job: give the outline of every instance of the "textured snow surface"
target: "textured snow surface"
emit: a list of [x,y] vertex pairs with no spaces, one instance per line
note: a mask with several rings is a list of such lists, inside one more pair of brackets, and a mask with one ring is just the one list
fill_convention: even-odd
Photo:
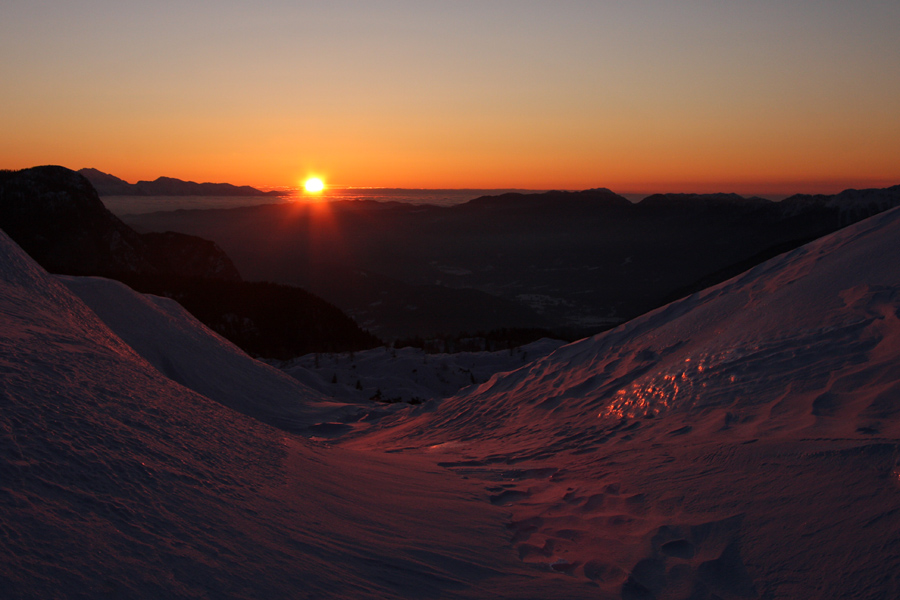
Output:
[[448,397],[471,385],[485,382],[496,373],[510,371],[545,355],[562,346],[564,342],[548,339],[542,339],[526,345],[503,351],[464,352],[449,354],[429,354],[422,350],[410,347],[394,349],[384,347],[353,353],[311,354],[290,361],[281,367],[287,373],[309,386],[329,396],[359,403],[378,397],[384,402],[417,402]]
[[[169,301],[139,296],[104,280],[65,280],[88,304],[34,264],[0,233],[0,589],[4,597],[419,598],[592,598],[655,599],[900,598],[900,212],[894,210],[862,222],[596,337],[572,344],[454,396],[413,407],[395,405],[387,415],[329,402],[301,383],[253,362],[199,326]],[[351,433],[319,444],[247,416],[295,427],[338,417]]]
[[570,574],[573,579],[592,581],[610,598],[900,598],[900,278],[900,212],[892,210],[772,260],[736,278],[662,308],[603,334],[563,347],[547,357],[445,401],[439,407],[397,416],[380,431],[349,443],[355,447],[431,453],[447,468],[484,483],[493,503],[510,509],[511,543],[523,561]]
[[[895,209],[765,263],[733,279],[652,312],[608,332],[565,346],[547,357],[507,374],[502,374],[442,405],[421,435],[426,437],[454,435],[461,418],[476,420],[489,416],[500,436],[516,435],[508,426],[508,419],[525,417],[552,431],[562,425],[590,430],[612,418],[649,419],[674,413],[671,418],[732,414],[731,419],[753,421],[752,433],[766,432],[766,428],[809,428],[855,434],[857,429],[894,431],[895,408],[887,399],[898,383],[898,307],[900,303],[900,214]],[[768,411],[778,401],[782,410],[798,410],[794,418],[777,418]],[[854,412],[847,403],[834,396],[852,391]]]
[[[461,479],[422,456],[388,457],[317,445],[261,423],[176,383],[123,341],[56,278],[48,275],[0,232],[0,598],[290,598],[555,597],[562,575],[532,570],[508,550],[502,510],[487,503],[479,484]],[[122,294],[121,314],[143,315],[147,307]],[[152,359],[152,334],[134,341]],[[172,360],[178,365],[189,365],[179,351]],[[214,339],[207,351],[213,355],[222,350]],[[306,389],[299,400],[319,397]],[[222,368],[240,368],[232,357]],[[282,384],[259,382],[262,390]],[[175,348],[185,340],[173,337]],[[276,372],[274,382],[287,379]]]
[[341,412],[352,412],[356,409],[336,404],[274,368],[251,358],[238,348],[205,327],[173,300],[156,296],[139,294],[121,283],[103,278],[58,276],[60,280],[95,312],[108,327],[161,373],[176,382],[236,410],[285,429],[299,430],[311,424],[339,417]]

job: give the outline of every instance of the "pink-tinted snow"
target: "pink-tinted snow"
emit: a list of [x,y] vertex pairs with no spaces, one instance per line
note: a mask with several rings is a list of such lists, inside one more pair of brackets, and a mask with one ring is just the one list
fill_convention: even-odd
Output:
[[573,580],[593,582],[611,598],[803,598],[900,597],[900,443],[900,213],[895,209],[768,262],[738,277],[643,316],[610,332],[564,347],[547,357],[442,403],[438,408],[403,414],[367,436],[348,443],[353,447],[431,454],[449,470],[483,482],[493,504],[508,507],[512,546],[524,562],[570,574]]
[[[67,286],[89,289],[95,313],[0,234],[0,535],[0,587],[9,597],[514,598],[734,599],[739,598],[900,598],[900,212],[894,210],[859,223],[592,339],[583,340],[448,399],[391,411],[329,403],[319,394],[242,356],[169,303],[133,294],[111,284],[68,279]],[[361,419],[368,425],[324,445],[258,422],[283,413],[303,424],[319,418]],[[219,361],[234,385],[214,385]],[[258,378],[261,394],[258,407],[248,383]],[[152,321],[152,334],[136,325]]]
[[[486,502],[479,483],[465,481],[420,456],[393,457],[317,445],[254,420],[173,381],[115,335],[87,306],[0,233],[0,480],[0,596],[7,598],[257,598],[530,597],[535,592],[552,597],[563,575],[534,572],[509,552],[502,510]],[[238,362],[225,362],[225,368],[240,369]],[[149,337],[165,335],[157,328]],[[302,394],[298,402],[317,395]]]

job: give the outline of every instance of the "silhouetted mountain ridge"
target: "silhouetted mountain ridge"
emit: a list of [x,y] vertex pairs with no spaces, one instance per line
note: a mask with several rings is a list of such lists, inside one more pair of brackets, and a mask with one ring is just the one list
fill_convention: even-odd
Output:
[[521,210],[527,207],[551,207],[557,209],[567,207],[571,208],[622,207],[632,204],[629,200],[605,188],[596,188],[582,191],[550,191],[539,193],[523,193],[513,192],[497,195],[480,197],[455,207],[458,210],[467,210],[491,207]]
[[45,269],[56,274],[101,276],[122,281],[137,291],[174,298],[203,323],[253,355],[284,359],[315,351],[337,351],[366,349],[379,345],[379,340],[361,328],[335,306],[304,290],[284,285],[243,282],[231,259],[213,242],[196,236],[169,231],[139,234],[106,209],[88,180],[82,174],[57,166],[44,166],[18,171],[0,171],[0,227]]
[[776,203],[760,197],[746,197],[733,193],[696,194],[690,193],[667,193],[665,194],[654,194],[643,199],[638,204],[643,210],[654,209],[703,210],[721,208],[725,207],[751,210],[770,207]]
[[[304,286],[344,309],[373,331],[387,337],[426,336],[507,327],[539,327],[588,334],[633,318],[670,300],[675,293],[694,291],[697,284],[710,285],[768,258],[900,203],[900,186],[882,190],[847,191],[833,196],[797,197],[780,202],[734,194],[657,194],[637,204],[604,188],[579,192],[510,193],[483,197],[451,207],[363,201],[328,203],[327,210],[302,203],[217,210],[182,211],[128,216],[128,222],[145,231],[177,230],[215,240],[233,257],[240,270],[257,278]],[[493,324],[484,324],[490,297],[502,301],[511,309],[498,310]],[[453,319],[432,319],[433,315],[446,313],[453,308]]]
[[791,216],[816,211],[829,211],[837,215],[842,225],[846,225],[863,219],[896,206],[900,203],[900,184],[886,188],[866,189],[848,189],[834,195],[816,195],[798,194],[788,197],[780,203],[784,215]]
[[238,186],[227,183],[200,183],[162,176],[152,181],[139,181],[135,184],[131,184],[117,177],[92,168],[86,168],[78,171],[91,182],[100,196],[281,196],[281,192],[265,192],[249,186]]
[[21,247],[50,272],[73,275],[97,275],[116,277],[126,273],[202,277],[240,281],[240,275],[227,255],[213,242],[181,233],[140,235],[106,209],[88,180],[80,174],[59,166],[43,166],[12,172],[4,172],[0,178],[0,225]]

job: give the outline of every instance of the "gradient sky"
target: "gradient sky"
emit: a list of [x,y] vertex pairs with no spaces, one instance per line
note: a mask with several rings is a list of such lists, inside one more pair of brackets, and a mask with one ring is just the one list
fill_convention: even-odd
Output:
[[0,12],[0,168],[20,168],[41,164],[97,168],[132,181],[163,176],[264,186],[293,185],[310,173],[340,185],[463,188],[517,187],[577,189],[604,186],[620,192],[721,190],[748,193],[821,191],[900,184],[900,1],[787,0],[471,1],[270,1],[4,0]]

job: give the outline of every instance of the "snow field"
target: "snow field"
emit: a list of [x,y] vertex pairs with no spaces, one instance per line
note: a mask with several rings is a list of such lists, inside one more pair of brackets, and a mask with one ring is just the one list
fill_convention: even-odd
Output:
[[[0,233],[0,585],[8,597],[451,598],[620,598],[624,599],[887,598],[900,596],[900,248],[900,212],[893,209],[595,337],[558,348],[534,347],[535,361],[514,353],[448,358],[382,350],[337,357],[304,357],[287,368],[293,378],[248,357],[198,324],[170,300],[142,296],[108,280],[51,277]],[[405,402],[379,408],[366,395],[382,386]],[[407,407],[404,394],[429,396],[422,406]]]

